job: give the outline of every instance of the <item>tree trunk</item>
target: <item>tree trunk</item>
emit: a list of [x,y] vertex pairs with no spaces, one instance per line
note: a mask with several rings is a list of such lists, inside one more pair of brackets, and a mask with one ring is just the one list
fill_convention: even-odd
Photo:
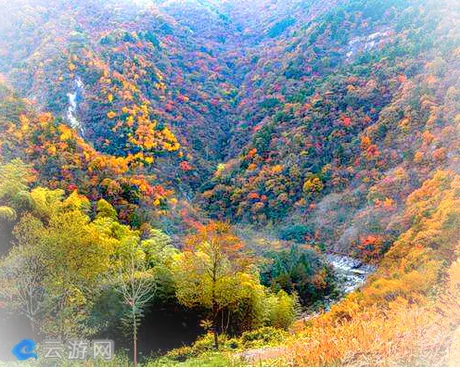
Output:
[[138,336],[134,337],[133,346],[133,361],[135,368],[137,365],[137,337]]
[[218,332],[218,323],[219,325],[218,316],[218,311],[217,304],[216,306],[214,302],[213,305],[213,327],[214,341],[215,349],[217,350],[219,349]]
[[29,317],[31,325],[32,332],[35,336],[36,327],[35,326],[36,323],[34,317]]
[[215,349],[218,350],[219,348],[218,336],[217,325],[214,325],[213,331],[214,337],[214,341]]
[[136,315],[134,308],[133,311],[133,361],[135,368],[137,365],[137,334]]
[[216,300],[215,289],[216,284],[217,280],[217,264],[218,263],[214,262],[213,267],[212,279],[213,283],[212,294],[212,305],[213,321],[213,325],[214,341],[215,349],[217,350],[219,349],[218,334],[218,312],[219,310],[218,305]]

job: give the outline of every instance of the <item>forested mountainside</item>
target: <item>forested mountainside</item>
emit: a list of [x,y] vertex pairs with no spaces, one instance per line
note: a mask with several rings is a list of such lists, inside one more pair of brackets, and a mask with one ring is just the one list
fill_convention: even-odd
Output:
[[[458,0],[253,0],[0,0],[0,91],[0,263],[0,317],[4,332],[19,320],[34,339],[106,336],[117,340],[117,364],[174,365],[239,365],[243,364],[298,365],[460,365],[459,247],[460,7]],[[10,351],[1,334],[0,355]]]
[[373,237],[376,244],[370,244],[370,258],[384,252],[401,232],[399,216],[409,193],[420,186],[438,167],[452,167],[459,141],[451,124],[458,112],[458,48],[454,47],[453,34],[445,31],[455,28],[455,19],[441,16],[449,10],[430,9],[420,12],[406,2],[396,2],[389,8],[369,2],[347,4],[316,20],[317,24],[305,26],[275,46],[276,53],[263,54],[242,85],[239,104],[240,120],[232,136],[232,147],[243,147],[239,154],[220,167],[212,180],[205,184],[202,195],[203,204],[212,214],[239,221],[248,221],[265,224],[271,222],[296,223],[297,237],[344,250]]

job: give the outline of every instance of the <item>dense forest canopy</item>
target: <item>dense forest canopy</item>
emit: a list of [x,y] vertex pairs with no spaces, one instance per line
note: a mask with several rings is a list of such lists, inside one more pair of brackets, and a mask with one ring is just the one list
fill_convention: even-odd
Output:
[[[12,361],[11,345],[28,336],[40,343],[47,339],[115,339],[116,355],[113,364],[122,365],[422,365],[460,365],[460,273],[459,258],[460,210],[460,4],[455,0],[79,0],[0,0],[0,313],[0,360]],[[101,364],[89,358],[80,364]],[[50,365],[40,357],[36,364]]]

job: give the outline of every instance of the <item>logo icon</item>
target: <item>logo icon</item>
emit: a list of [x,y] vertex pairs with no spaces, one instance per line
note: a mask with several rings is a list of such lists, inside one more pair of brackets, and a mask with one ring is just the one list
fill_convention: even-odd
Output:
[[38,357],[35,351],[36,346],[35,342],[31,339],[25,339],[21,341],[12,349],[12,353],[16,356],[17,359],[21,361],[29,359],[33,357],[33,358],[37,359]]

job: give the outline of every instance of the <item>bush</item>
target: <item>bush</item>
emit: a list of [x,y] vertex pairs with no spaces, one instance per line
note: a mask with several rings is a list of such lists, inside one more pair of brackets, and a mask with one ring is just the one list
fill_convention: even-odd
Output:
[[179,362],[184,362],[188,359],[192,357],[197,355],[197,352],[193,347],[189,346],[185,346],[178,348],[174,349],[167,353],[165,357],[168,359]]
[[296,307],[298,304],[296,295],[288,295],[285,291],[281,290],[275,295],[270,295],[265,302],[267,313],[267,319],[268,325],[272,326],[276,328],[284,329],[288,329],[294,321],[296,317]]
[[[198,353],[202,353],[214,349],[214,338],[213,333],[209,332],[196,340],[193,346],[194,351]],[[220,336],[219,340],[221,345],[225,344],[225,340],[226,340],[224,335],[220,335]]]
[[246,348],[253,348],[262,347],[267,345],[279,343],[285,339],[288,335],[286,331],[272,327],[264,327],[259,329],[243,333],[240,339],[242,344]]

